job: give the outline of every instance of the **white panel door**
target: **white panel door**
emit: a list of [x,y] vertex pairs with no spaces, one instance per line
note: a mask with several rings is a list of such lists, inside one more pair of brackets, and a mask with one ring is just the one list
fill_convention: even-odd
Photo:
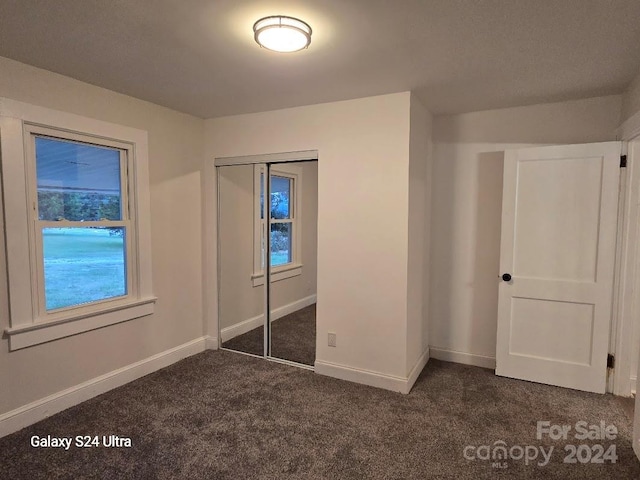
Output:
[[605,393],[607,360],[612,303],[617,217],[620,151],[619,141],[593,144],[556,146],[505,151],[500,273],[496,369],[498,375],[593,392]]

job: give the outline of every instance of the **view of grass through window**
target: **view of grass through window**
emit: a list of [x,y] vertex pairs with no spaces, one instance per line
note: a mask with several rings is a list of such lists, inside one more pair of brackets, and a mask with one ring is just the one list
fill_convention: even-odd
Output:
[[286,264],[292,262],[291,253],[291,224],[281,224],[271,224],[271,265],[276,266]]
[[122,224],[120,156],[118,149],[37,136],[35,140],[38,205],[38,219],[41,224],[43,251],[45,310],[51,310],[93,302],[126,295],[126,229]]
[[49,310],[102,300],[126,294],[124,260],[124,236],[121,231],[115,234],[108,229],[88,228],[44,228],[43,233],[45,288],[46,309]]

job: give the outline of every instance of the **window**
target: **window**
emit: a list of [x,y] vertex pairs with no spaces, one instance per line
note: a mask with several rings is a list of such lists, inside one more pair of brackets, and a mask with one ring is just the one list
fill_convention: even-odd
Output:
[[[151,293],[151,280],[148,211],[148,185],[146,132],[41,108],[0,98],[0,123],[4,197],[11,311],[11,327],[7,330],[12,350],[151,314],[155,299]],[[11,116],[6,114],[7,106],[11,107]]]
[[[272,281],[280,280],[301,274],[302,265],[300,261],[301,257],[300,225],[301,195],[301,169],[293,165],[278,165],[271,168],[271,190],[269,224],[269,231],[271,242],[271,255]],[[252,277],[254,286],[262,285],[264,281],[265,249],[264,240],[266,236],[267,226],[264,213],[264,184],[265,166],[256,165],[254,177],[256,197],[255,201],[254,256],[254,273]]]
[[[291,263],[293,258],[292,243],[292,239],[294,220],[294,215],[292,202],[294,187],[294,177],[290,176],[286,176],[282,175],[272,175],[271,186],[271,223],[270,227],[271,249],[271,266],[275,267]],[[261,211],[264,203],[264,192],[261,190]],[[261,221],[265,222],[263,216]]]
[[127,175],[130,152],[127,146],[104,141],[99,145],[88,143],[91,139],[39,127],[26,126],[25,130],[28,166],[35,169],[35,184],[30,189],[33,223],[35,231],[35,254],[38,273],[37,289],[39,316],[52,311],[128,296],[131,270],[126,239],[131,235],[130,211],[127,195]]

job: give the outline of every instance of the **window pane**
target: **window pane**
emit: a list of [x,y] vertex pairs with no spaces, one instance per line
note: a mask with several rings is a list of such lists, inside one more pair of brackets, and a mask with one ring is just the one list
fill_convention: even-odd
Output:
[[260,241],[261,259],[260,268],[262,271],[265,267],[265,252],[266,248],[265,243],[266,234],[265,223],[262,222],[261,225]]
[[271,265],[272,267],[285,264],[292,262],[291,254],[292,254],[291,244],[292,246],[291,223],[277,223],[271,225]]
[[290,202],[291,186],[292,180],[288,178],[273,175],[271,178],[271,218],[276,219],[286,219],[291,218]]
[[121,220],[121,193],[120,150],[113,148],[103,147],[36,136],[35,140],[36,156],[36,167],[39,219],[52,221],[59,220],[82,221]]
[[125,228],[44,228],[42,232],[44,252],[44,274],[46,310],[50,310],[127,295],[125,267]]
[[264,220],[264,175],[262,172],[260,175],[260,218]]

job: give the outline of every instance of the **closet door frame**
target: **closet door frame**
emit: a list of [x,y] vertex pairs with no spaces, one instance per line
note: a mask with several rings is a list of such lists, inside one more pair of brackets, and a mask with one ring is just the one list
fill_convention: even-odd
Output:
[[[299,162],[318,161],[318,150],[313,150],[230,157],[216,157],[214,163],[216,169],[217,211],[216,220],[219,226],[220,210],[219,167],[245,165],[263,165],[265,169],[264,199],[270,198],[271,186],[271,165],[276,164]],[[265,263],[264,318],[263,353],[262,357],[268,360],[307,369],[314,370],[313,366],[306,365],[277,358],[271,356],[271,327],[270,323],[271,311],[270,307],[271,285],[271,250],[270,229],[267,228],[265,234]],[[217,286],[218,336],[218,347],[222,349],[222,341],[220,331],[220,279],[221,275],[220,260],[221,256],[220,245],[220,229],[217,227]],[[271,213],[270,204],[265,202],[264,216],[270,220]]]
[[306,150],[304,151],[298,151],[278,153],[264,154],[243,156],[231,157],[215,157],[215,167],[225,166],[259,164],[280,163],[308,161],[318,161],[318,150]]

